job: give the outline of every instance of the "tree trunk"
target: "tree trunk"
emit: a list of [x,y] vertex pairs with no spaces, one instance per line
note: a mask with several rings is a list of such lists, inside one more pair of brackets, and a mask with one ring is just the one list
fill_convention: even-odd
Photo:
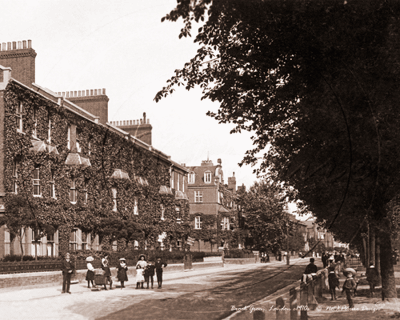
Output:
[[59,255],[61,256],[65,256],[66,253],[69,252],[69,248],[70,234],[71,230],[69,227],[65,226],[60,226],[58,230],[59,230]]
[[23,260],[24,253],[23,246],[23,238],[25,231],[24,229],[21,229],[20,235],[20,239],[21,255],[21,263]]
[[379,284],[381,284],[381,276],[380,259],[380,250],[379,237],[377,237],[376,240],[376,248],[375,263],[375,267],[378,273],[379,277]]
[[[375,248],[376,248],[375,241],[376,243],[375,236],[375,228],[372,226],[370,226],[370,259],[368,263],[371,264],[371,263],[375,264],[376,257]],[[367,267],[369,267],[368,265]]]
[[397,299],[397,294],[395,280],[393,264],[392,257],[392,243],[390,235],[391,234],[383,233],[379,235],[380,243],[380,260],[382,284],[382,300],[392,301]]
[[35,246],[35,261],[37,261],[37,247],[38,241],[37,243],[36,238],[34,242]]
[[363,265],[367,268],[368,251],[367,250],[366,238],[364,237],[362,238],[363,244],[363,256],[362,261]]

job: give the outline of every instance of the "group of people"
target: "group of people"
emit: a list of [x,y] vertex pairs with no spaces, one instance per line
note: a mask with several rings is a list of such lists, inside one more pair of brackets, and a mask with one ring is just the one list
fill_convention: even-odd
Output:
[[325,252],[322,254],[322,258],[321,258],[323,265],[324,268],[329,267],[329,265],[333,263],[338,264],[344,264],[345,262],[345,254],[342,252],[338,253],[338,252],[331,253],[327,252]]
[[[342,269],[346,279],[342,287],[342,293],[345,293],[350,308],[354,308],[353,296],[356,294],[358,284],[358,280],[356,278],[356,270],[349,268],[344,268],[345,259],[344,254],[340,253],[341,254],[324,254],[322,257],[322,262],[328,273],[328,283],[331,296],[331,300],[337,300],[336,295],[336,288],[340,290],[339,273]],[[366,271],[366,277],[370,287],[370,297],[373,297],[375,288],[379,281],[379,274],[373,263],[370,263]],[[314,262],[316,261],[312,257],[305,270],[303,276],[303,283],[313,279],[313,276],[316,275],[318,269]]]
[[155,272],[157,276],[158,288],[162,288],[163,269],[168,265],[164,262],[161,262],[161,258],[159,256],[154,264],[152,261],[147,262],[144,255],[141,255],[136,265],[136,289],[144,289],[144,283],[148,284],[147,285],[146,289],[148,289],[151,281],[151,287],[153,290],[154,278]]
[[[144,255],[140,255],[139,260],[136,265],[136,289],[143,288],[143,285],[146,281],[148,290],[151,282],[151,289],[153,289],[154,282],[154,275],[157,275],[158,288],[162,288],[163,274],[163,269],[168,265],[164,262],[162,262],[160,257],[157,258],[155,263],[152,261],[147,262]],[[107,290],[107,283],[111,291],[113,283],[107,254],[101,259],[102,271],[101,277],[102,281],[96,284],[95,275],[96,271],[92,264],[95,259],[91,256],[86,258],[87,267],[86,278],[88,288],[96,288],[96,285],[103,285],[105,290]],[[62,263],[62,270],[63,278],[62,293],[67,293],[71,294],[70,289],[71,277],[74,271],[74,264],[71,262],[69,253],[67,253]],[[125,288],[125,284],[128,280],[128,269],[125,258],[120,258],[117,268],[117,279],[121,285],[121,289]]]

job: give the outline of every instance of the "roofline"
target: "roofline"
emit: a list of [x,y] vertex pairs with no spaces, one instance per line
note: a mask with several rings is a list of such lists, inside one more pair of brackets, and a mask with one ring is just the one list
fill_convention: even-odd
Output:
[[[28,86],[13,78],[9,80],[15,82],[45,99],[53,102],[58,105],[63,107],[75,114],[97,125],[106,127],[116,132],[124,135],[129,137],[129,141],[133,142],[142,148],[149,151],[155,155],[162,158],[173,166],[177,167],[182,170],[188,172],[188,169],[180,165],[171,159],[172,158],[161,151],[152,147],[141,140],[131,135],[127,132],[120,129],[108,123],[105,125],[87,117],[72,109],[71,107],[75,108],[93,118],[96,119],[100,118],[96,116],[83,109],[75,104],[54,92],[35,83],[31,84],[40,90],[33,90],[35,89]],[[38,91],[43,91],[49,95],[55,99],[53,100],[47,96]],[[59,104],[59,101],[63,101],[67,103],[67,105],[64,103]],[[71,106],[68,106],[69,103]]]

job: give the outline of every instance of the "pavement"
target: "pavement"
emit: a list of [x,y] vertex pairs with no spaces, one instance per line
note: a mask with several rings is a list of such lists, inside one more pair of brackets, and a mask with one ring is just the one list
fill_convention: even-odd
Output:
[[[113,283],[114,289],[106,291],[102,289],[95,294],[87,294],[92,290],[87,288],[87,283],[86,281],[75,284],[71,284],[71,294],[61,294],[61,285],[52,285],[44,287],[12,288],[4,288],[0,289],[0,301],[1,319],[80,319],[91,319],[89,309],[88,314],[83,315],[75,314],[71,312],[76,304],[80,303],[84,299],[89,305],[92,300],[94,306],[97,302],[103,299],[108,299],[112,301],[127,299],[126,290],[129,290],[129,295],[140,296],[145,296],[154,291],[167,295],[169,293],[163,289],[145,290],[132,290],[137,286],[133,279],[131,280],[125,283],[125,289],[119,288],[119,282]],[[232,264],[225,264],[223,267],[200,268],[181,272],[165,272],[163,281],[167,282],[170,280],[187,278],[231,271],[243,271],[265,267],[264,263],[242,265]],[[266,264],[274,267],[286,264],[283,262],[273,262]]]
[[[381,298],[381,286],[377,286],[375,290],[374,297],[369,297],[369,292],[370,288],[366,281],[365,272],[365,268],[360,266],[357,271],[357,276],[360,281],[355,295],[353,298],[355,308],[349,309],[347,300],[345,294],[340,290],[336,289],[337,300],[332,301],[329,293],[323,294],[323,298],[319,299],[317,309],[315,310],[307,312],[309,319],[333,320],[350,319],[348,320],[357,319],[369,320],[376,319],[400,319],[400,302],[384,302]],[[399,281],[400,277],[400,266],[394,265],[395,273],[397,293],[400,289]],[[345,278],[342,273],[340,276],[340,288],[342,288]]]

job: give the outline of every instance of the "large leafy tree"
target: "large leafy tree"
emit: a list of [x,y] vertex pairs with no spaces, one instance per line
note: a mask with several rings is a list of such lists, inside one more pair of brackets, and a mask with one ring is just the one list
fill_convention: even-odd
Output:
[[264,181],[257,182],[246,192],[240,192],[239,197],[239,203],[241,207],[242,219],[241,227],[246,231],[245,243],[253,249],[259,249],[267,248],[272,251],[279,250],[285,246],[284,241],[290,230],[290,228],[285,210],[285,195],[283,190],[276,184]]
[[397,195],[399,188],[399,164],[400,140],[398,126],[400,115],[397,106],[400,96],[400,91],[397,84],[399,75],[399,49],[400,3],[387,1],[333,1],[309,0],[303,1],[245,0],[177,0],[177,7],[163,18],[172,21],[184,18],[184,24],[180,36],[189,36],[193,22],[205,20],[194,40],[199,44],[198,52],[182,69],[178,69],[165,87],[155,97],[156,101],[173,92],[175,85],[184,85],[188,90],[199,85],[203,91],[203,97],[220,103],[218,113],[207,113],[220,122],[232,122],[237,125],[233,132],[244,130],[253,131],[254,149],[248,151],[242,163],[256,163],[259,151],[264,154],[259,174],[268,170],[270,176],[294,187],[298,198],[304,201],[319,220],[342,240],[360,243],[360,234],[365,231],[367,221],[375,228],[381,247],[381,263],[383,291],[386,298],[397,297],[391,258],[391,231],[394,218],[387,212],[387,204]]

